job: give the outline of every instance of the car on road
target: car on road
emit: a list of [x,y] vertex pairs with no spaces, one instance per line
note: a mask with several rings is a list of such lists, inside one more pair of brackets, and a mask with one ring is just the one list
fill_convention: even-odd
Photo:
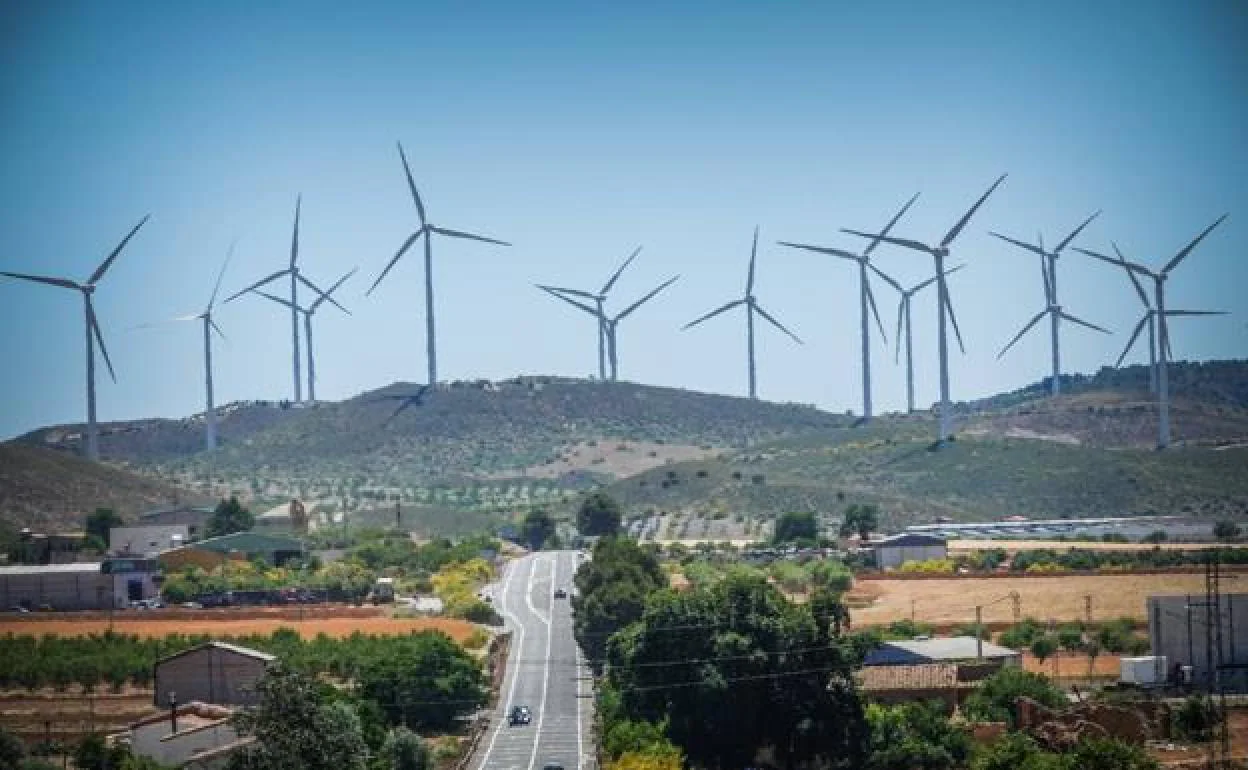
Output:
[[543,765],[543,770],[565,770],[561,764],[554,762],[548,762]]
[[527,706],[515,706],[509,717],[509,723],[511,726],[531,724],[531,712]]
[[565,589],[559,588],[554,593],[554,598],[559,599],[566,599],[568,595]]

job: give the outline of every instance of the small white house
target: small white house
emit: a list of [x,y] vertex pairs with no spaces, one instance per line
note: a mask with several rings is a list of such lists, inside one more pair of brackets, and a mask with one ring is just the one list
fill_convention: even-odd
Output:
[[876,565],[879,569],[887,569],[899,567],[906,562],[944,559],[948,556],[947,542],[944,538],[931,535],[907,532],[876,541],[871,545],[875,555]]

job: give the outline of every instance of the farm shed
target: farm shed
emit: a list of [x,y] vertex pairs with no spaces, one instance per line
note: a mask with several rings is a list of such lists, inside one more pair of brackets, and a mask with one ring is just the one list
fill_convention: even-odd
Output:
[[154,665],[154,704],[158,707],[167,707],[170,702],[198,701],[210,704],[236,706],[253,705],[256,701],[255,684],[275,657],[256,650],[217,641],[213,641],[166,657]]
[[177,525],[182,525],[187,527],[189,538],[193,540],[204,535],[208,523],[214,512],[213,507],[179,505],[154,509],[141,513],[138,518],[138,526]]
[[[1214,667],[1218,664],[1217,641],[1220,635],[1222,669],[1218,677],[1229,692],[1248,692],[1248,593],[1221,594],[1216,608],[1201,594],[1150,596],[1147,601],[1149,639],[1152,654],[1166,657],[1169,674],[1173,679],[1176,666],[1192,666],[1193,685],[1204,687],[1211,669],[1209,652],[1211,648]],[[1207,646],[1211,634],[1215,647]]]
[[226,558],[251,560],[259,557],[268,563],[280,566],[288,561],[300,558],[304,553],[304,546],[300,540],[289,537],[251,532],[240,532],[207,539],[161,553],[160,560],[167,569],[178,570],[188,566],[197,566],[206,569],[221,566]]
[[887,569],[899,567],[906,562],[945,559],[948,553],[946,538],[930,535],[911,533],[902,533],[873,543],[871,547],[874,552],[876,564],[879,569]]
[[997,662],[1003,666],[1021,666],[1022,659],[1020,652],[985,641],[979,644],[972,635],[931,639],[887,641],[867,653],[863,666],[910,666],[926,664],[972,662],[978,660],[982,648],[982,657],[985,662]]
[[0,566],[0,606],[6,609],[20,606],[30,610],[46,605],[56,610],[106,609],[126,606],[128,602],[154,597],[157,593],[153,579],[155,563],[140,559],[113,559],[102,562],[38,565]]

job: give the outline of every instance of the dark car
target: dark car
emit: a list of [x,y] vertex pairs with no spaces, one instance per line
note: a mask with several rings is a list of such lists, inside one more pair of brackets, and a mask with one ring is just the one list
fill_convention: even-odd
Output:
[[527,706],[515,706],[509,717],[509,723],[511,726],[531,724],[531,712]]
[[554,593],[554,598],[559,599],[566,599],[568,595],[566,590],[562,589],[557,589]]
[[554,762],[548,762],[543,766],[543,770],[565,770],[561,764]]

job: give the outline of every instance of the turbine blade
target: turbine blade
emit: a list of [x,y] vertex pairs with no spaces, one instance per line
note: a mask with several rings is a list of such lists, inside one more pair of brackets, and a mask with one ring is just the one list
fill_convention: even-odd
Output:
[[1046,308],[1034,316],[998,354],[997,359],[1000,360],[1005,354],[1010,349],[1050,311]]
[[1,275],[16,279],[31,281],[72,289],[81,290],[82,286],[68,279],[41,276],[10,272],[0,272]]
[[1127,275],[1145,307],[1151,311],[1152,307],[1150,300],[1147,293],[1134,272],[1126,266],[1125,259],[1115,243],[1111,243],[1115,252]]
[[557,292],[568,295],[577,296],[596,301],[599,299],[599,296],[581,290],[562,287],[557,287],[546,285],[536,284],[536,287],[549,291]]
[[[898,221],[908,210],[919,197],[919,193],[916,193],[897,213],[881,232],[881,236],[887,236]],[[880,242],[879,238],[873,240],[866,248],[863,253],[863,257],[868,257]]]
[[[351,269],[348,273],[344,274],[341,278],[311,304],[308,311],[310,313],[314,313],[322,303],[326,300],[352,276],[358,271],[358,267]],[[351,313],[336,302],[334,304],[342,309],[349,315]]]
[[1109,330],[1078,318],[1064,311],[1060,311],[1060,316],[1064,319],[1071,322],[1085,327],[1094,330],[1107,334],[1111,333]]
[[305,310],[296,306],[288,299],[264,292],[254,288],[251,292],[289,308],[297,310],[299,312],[307,314]]
[[1166,357],[1168,361],[1173,361],[1173,354],[1168,329],[1168,325],[1164,320],[1160,323],[1161,331],[1161,342],[1165,347]]
[[948,247],[956,238],[968,223],[972,217],[984,203],[987,199],[1007,177],[1007,174],[1002,174],[955,225],[946,235],[942,240],[940,246],[944,248]]
[[165,319],[158,321],[141,323],[127,328],[126,331],[131,331],[158,327],[166,324],[198,320],[204,317],[204,313],[196,313]]
[[1040,264],[1042,275],[1042,279],[1045,292],[1046,303],[1052,306],[1055,302],[1053,287],[1050,277],[1048,264],[1049,258],[1041,256],[1040,260]]
[[[880,316],[873,293],[868,282],[867,282],[865,288],[870,307],[873,314],[883,342],[887,345],[887,338]],[[863,273],[863,280],[867,281],[867,276]]]
[[1112,258],[1100,253],[1074,246],[1074,250],[1089,256],[1106,262],[1114,265],[1124,267],[1128,270],[1152,277],[1153,275],[1152,271],[1146,267],[1135,263],[1129,262],[1122,258],[1120,253],[1118,258]]
[[688,323],[682,327],[682,330],[686,330],[720,314],[745,303],[745,300],[739,299],[730,302]]
[[873,264],[867,261],[867,267],[875,273],[879,277],[900,293],[904,293],[904,290],[898,282],[879,269]]
[[621,264],[601,290],[600,295],[604,296],[609,292],[623,272],[628,266],[638,255],[643,248],[639,245],[626,260]]
[[927,245],[911,239],[897,238],[880,234],[875,234],[849,229],[842,228],[841,232],[866,238],[873,239],[887,243],[908,248],[928,254],[932,254],[932,250]]
[[292,238],[290,257],[290,266],[293,270],[296,264],[298,255],[299,235],[299,230],[301,207],[301,193],[297,199]]
[[90,285],[97,283],[103,276],[110,267],[116,258],[122,250],[131,239],[146,222],[150,218],[150,214],[144,216],[140,221],[122,240],[103,262],[96,269],[87,282]]
[[209,311],[214,306],[225,273],[234,253],[237,240],[237,236],[231,243],[227,251],[226,257],[219,271],[208,305]]
[[657,295],[678,280],[680,276],[678,275],[671,278],[629,306],[615,317],[612,321],[617,322],[630,314],[643,304]]
[[1151,317],[1151,314],[1145,314],[1136,325],[1127,343],[1115,364],[1115,368],[1120,367],[1123,361],[1128,354]]
[[408,161],[406,157],[400,142],[396,142],[404,169],[407,182],[417,210],[422,229],[426,224],[426,212],[422,201],[415,185]]
[[989,235],[1016,246],[1042,256],[1047,256],[1042,247],[1038,247],[1032,244],[1007,236],[997,233],[993,231],[989,231]]
[[1185,310],[1168,310],[1164,313],[1167,317],[1172,316],[1213,316],[1228,315],[1229,311],[1207,311]]
[[795,335],[769,314],[757,303],[752,303],[754,310],[758,312],[761,316],[787,335],[799,344],[804,344],[801,339]]
[[[904,293],[908,296],[912,296],[936,281],[939,276],[934,276],[916,285]],[[952,268],[948,269],[943,273],[946,277],[964,268],[966,264],[960,264]]]
[[841,249],[803,244],[783,241],[777,241],[778,245],[820,253],[844,258],[856,261],[862,261],[863,257]]
[[213,330],[220,336],[222,340],[228,343],[228,339],[220,328],[215,321],[210,319],[209,323]]
[[316,302],[324,301],[328,301],[348,315],[350,315],[349,311],[332,297],[329,293],[323,291],[301,273],[297,277],[299,281],[311,290],[318,295]]
[[88,299],[87,304],[88,319],[91,330],[99,346],[106,363],[110,376],[115,383],[116,381],[115,372],[105,344],[99,324],[90,299]]
[[959,347],[962,353],[965,354],[965,349],[957,320],[953,308],[951,298],[947,290],[945,291],[945,309],[952,324]]
[[282,276],[289,274],[291,268],[287,268],[278,271],[252,284],[228,297],[224,302],[228,303],[241,296]]
[[1228,214],[1224,214],[1215,221],[1194,239],[1162,268],[1161,272],[1163,275],[1168,273],[1187,257],[1196,246],[1211,232],[1217,227],[1227,218]]
[[1098,210],[1090,216],[1064,239],[1060,242],[1054,250],[1053,254],[1059,254],[1087,227],[1092,221],[1098,217],[1102,211]]
[[538,288],[546,292],[552,296],[565,302],[595,317],[599,315],[596,309],[575,300],[562,294],[557,290],[544,286],[539,285]]
[[759,232],[759,228],[756,224],[753,240],[750,261],[748,269],[746,290],[745,293],[748,298],[752,293],[755,276],[755,270],[758,236]]
[[899,362],[899,358],[903,327],[903,318],[908,300],[907,296],[903,293],[898,306],[896,338],[897,342],[894,347],[895,349],[895,364]]
[[445,236],[474,240],[482,242],[505,246],[510,246],[513,244],[499,240],[487,237],[459,231],[438,227],[429,226],[429,230]]
[[366,292],[366,296],[370,295],[391,270],[398,261],[421,235],[425,233],[425,229],[422,225],[422,228],[414,233],[406,239],[394,256],[389,262],[372,285]]

